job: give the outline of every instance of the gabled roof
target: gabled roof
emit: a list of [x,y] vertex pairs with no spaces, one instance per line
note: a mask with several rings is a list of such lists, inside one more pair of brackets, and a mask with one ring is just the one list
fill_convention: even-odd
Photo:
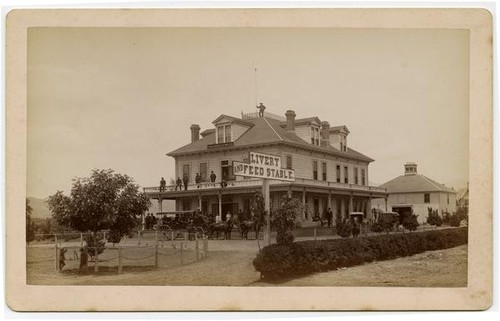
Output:
[[213,128],[209,129],[207,129],[200,133],[201,136],[204,137],[210,134],[211,134],[215,133],[215,129]]
[[402,175],[395,178],[379,186],[379,187],[386,188],[389,194],[394,193],[401,193],[424,192],[437,192],[456,193],[454,190],[427,177],[418,173],[413,175]]
[[250,122],[246,120],[242,120],[242,119],[231,116],[225,115],[223,114],[218,117],[212,122],[214,125],[218,123],[221,120],[225,118],[226,118],[232,122],[233,122],[249,126],[250,126],[254,125]]
[[329,132],[334,132],[343,130],[344,131],[347,133],[351,133],[350,132],[346,126],[344,125],[339,125],[341,126],[336,126],[330,127]]
[[[302,139],[293,132],[290,132],[281,127],[282,123],[281,121],[269,118],[255,118],[243,121],[252,125],[246,132],[233,142],[232,146],[224,147],[225,150],[238,147],[255,146],[266,144],[280,143],[316,151],[329,153],[338,156],[350,158],[368,162],[374,161],[369,157],[364,155],[348,147],[347,152],[342,152],[334,147],[330,146],[325,147],[312,145]],[[211,131],[205,130],[206,135],[199,140],[184,146],[167,154],[173,156],[184,154],[200,152],[206,152],[208,148],[207,146],[215,143],[215,130]]]
[[[313,122],[317,122],[320,126],[321,124],[321,120],[317,117],[308,117],[306,118],[296,119],[295,122],[295,126],[301,126],[299,125],[309,124]],[[283,123],[286,125],[286,122]]]

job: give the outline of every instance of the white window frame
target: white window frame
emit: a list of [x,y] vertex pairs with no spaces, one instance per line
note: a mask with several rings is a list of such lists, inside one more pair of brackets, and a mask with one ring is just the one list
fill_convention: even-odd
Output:
[[[228,143],[232,141],[233,133],[231,125],[231,123],[227,123],[225,124],[217,124],[216,127],[216,131],[217,144],[226,143]],[[231,140],[229,141],[227,141],[226,132],[226,127],[229,127],[230,129],[230,135]],[[222,131],[223,142],[219,141],[219,130],[223,130]],[[222,127],[222,129],[218,129],[221,127]]]

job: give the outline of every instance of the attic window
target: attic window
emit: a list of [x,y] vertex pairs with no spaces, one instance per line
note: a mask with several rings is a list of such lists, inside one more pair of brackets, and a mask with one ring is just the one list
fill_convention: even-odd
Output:
[[317,127],[312,126],[311,129],[311,144],[320,146],[319,145],[320,143],[319,140],[319,128]]
[[231,125],[219,125],[221,126],[217,126],[217,142],[218,144],[231,142]]

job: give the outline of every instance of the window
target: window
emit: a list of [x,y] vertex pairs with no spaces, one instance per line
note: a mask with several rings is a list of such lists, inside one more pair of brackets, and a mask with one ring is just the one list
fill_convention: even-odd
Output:
[[359,183],[358,172],[358,168],[354,168],[354,184],[358,185]]
[[217,142],[218,144],[231,142],[231,125],[222,125],[217,127]]
[[365,185],[366,185],[365,169],[361,169],[361,177],[363,187]]
[[221,161],[221,182],[224,178],[226,181],[233,180],[234,180],[233,169],[228,160],[224,160],[226,161]]
[[227,142],[231,142],[231,127],[230,125],[226,125],[225,128],[225,140],[226,144]]
[[424,203],[430,203],[430,194],[428,193],[424,193]]
[[184,164],[183,166],[183,170],[182,179],[184,179],[184,177],[187,177],[188,182],[190,182],[190,168],[189,164]]
[[327,179],[327,164],[323,162],[322,165],[322,177],[323,181],[326,181]]
[[206,162],[204,163],[200,163],[200,173],[201,181],[203,182],[207,181],[207,164]]
[[286,156],[286,168],[288,169],[292,169],[292,156]]
[[340,165],[337,165],[336,168],[336,179],[337,183],[340,183],[341,181],[341,169]]
[[319,145],[319,129],[320,128],[312,126],[314,127],[311,127],[311,144],[320,146]]
[[217,135],[218,139],[217,142],[219,143],[223,143],[224,141],[224,126],[218,126],[217,129]]
[[348,184],[349,182],[348,175],[349,177],[348,172],[348,168],[346,165],[344,168],[344,183]]
[[313,161],[313,179],[316,180],[318,179],[318,163],[317,161]]

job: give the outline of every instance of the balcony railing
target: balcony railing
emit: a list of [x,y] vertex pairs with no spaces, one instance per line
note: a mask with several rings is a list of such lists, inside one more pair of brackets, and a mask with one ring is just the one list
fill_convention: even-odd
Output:
[[[312,186],[317,187],[332,188],[350,190],[382,192],[386,192],[386,189],[381,187],[359,185],[315,180],[309,179],[297,178],[294,183],[283,182],[283,181],[270,180],[270,185],[284,185],[295,184]],[[249,187],[257,187],[262,186],[261,179],[247,179],[243,180],[226,181],[226,188]],[[187,189],[188,191],[199,190],[212,190],[221,188],[221,182],[203,182],[201,183],[192,183],[188,184]],[[146,187],[142,190],[147,193],[157,193],[162,192],[164,193],[184,191],[185,189],[184,185],[181,186],[170,185],[165,187],[162,191],[160,191],[160,187]]]

